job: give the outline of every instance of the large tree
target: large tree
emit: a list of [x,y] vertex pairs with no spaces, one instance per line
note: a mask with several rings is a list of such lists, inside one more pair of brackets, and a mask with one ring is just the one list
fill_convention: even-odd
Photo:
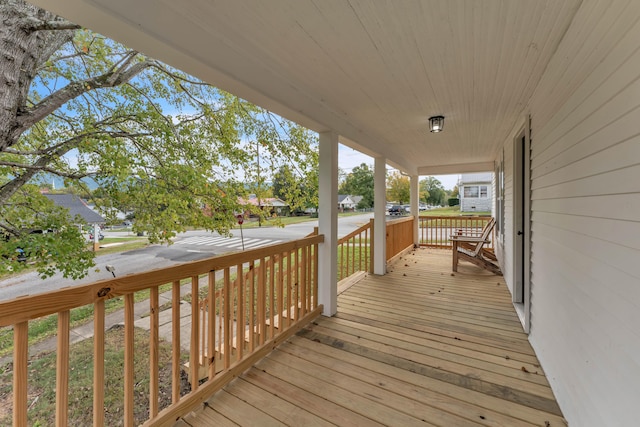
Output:
[[374,171],[367,164],[363,163],[361,165],[353,168],[351,173],[347,174],[340,186],[339,189],[340,194],[363,196],[357,208],[369,208],[373,206],[374,198]]
[[[135,231],[146,231],[151,242],[168,241],[187,225],[225,232],[233,225],[233,213],[240,210],[237,198],[247,191],[245,183],[258,182],[267,174],[264,168],[275,168],[283,163],[298,164],[307,171],[314,153],[315,136],[300,127],[140,53],[20,0],[6,0],[0,3],[0,170],[0,254],[0,273],[22,269],[15,252],[21,247],[46,277],[57,269],[72,277],[81,277],[93,263],[93,254],[88,251],[74,220],[51,204],[38,190],[37,179],[53,174],[78,187],[85,187],[89,178],[100,187],[98,208],[122,208],[135,212]],[[52,230],[56,233],[27,234],[34,230]]]
[[402,204],[410,203],[410,182],[409,177],[401,175],[399,172],[393,172],[387,176],[386,191],[387,200],[393,201]]
[[446,199],[446,193],[443,184],[436,178],[432,176],[428,176],[419,182],[419,191],[427,196],[425,202],[431,205],[435,205],[444,206]]
[[274,175],[272,185],[273,195],[281,199],[287,203],[291,212],[298,212],[310,207],[317,207],[317,200],[318,196],[317,191],[317,157],[309,156],[311,162],[316,162],[315,167],[308,168],[305,172],[288,164],[282,165]]

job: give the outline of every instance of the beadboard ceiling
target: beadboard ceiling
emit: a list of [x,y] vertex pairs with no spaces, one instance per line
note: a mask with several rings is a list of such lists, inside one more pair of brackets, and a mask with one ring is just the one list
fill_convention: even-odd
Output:
[[[227,0],[36,0],[32,2],[121,42],[319,132],[332,130],[340,134],[340,141],[369,155],[386,157],[388,163],[409,173],[422,175],[493,170],[492,162],[501,143],[523,124],[527,103],[582,0]],[[445,129],[441,134],[428,133],[428,116],[445,115]]]

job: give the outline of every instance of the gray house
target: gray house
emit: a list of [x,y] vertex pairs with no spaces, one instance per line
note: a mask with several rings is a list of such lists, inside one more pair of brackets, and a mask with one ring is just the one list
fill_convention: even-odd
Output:
[[460,209],[461,212],[491,212],[493,203],[492,184],[493,173],[475,173],[471,174],[462,174],[458,184],[459,189]]

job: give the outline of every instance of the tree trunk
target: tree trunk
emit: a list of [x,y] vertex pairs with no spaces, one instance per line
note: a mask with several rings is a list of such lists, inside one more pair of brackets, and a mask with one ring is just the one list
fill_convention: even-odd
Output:
[[47,28],[48,23],[64,21],[53,14],[19,0],[3,0],[0,4],[0,49],[0,123],[0,152],[14,145],[24,130],[24,127],[19,126],[19,118],[26,111],[29,89],[38,70],[49,59],[52,54],[73,37],[74,30],[40,31]]

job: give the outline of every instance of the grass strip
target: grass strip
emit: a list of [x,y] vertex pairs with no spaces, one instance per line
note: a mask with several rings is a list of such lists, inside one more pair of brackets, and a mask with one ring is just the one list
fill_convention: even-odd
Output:
[[[70,346],[69,397],[69,425],[80,426],[91,426],[93,421],[93,339],[88,339]],[[56,353],[52,352],[32,358],[29,363],[28,394],[28,425],[35,426],[51,425],[53,421],[52,416],[55,412],[56,390]],[[122,425],[123,419],[124,375],[124,328],[116,325],[105,334],[105,391],[105,426]],[[149,399],[149,333],[136,327],[134,334],[135,351],[134,362],[135,369],[134,410],[135,425],[139,425],[148,419]],[[161,340],[159,347],[160,409],[171,404],[171,344]],[[13,372],[8,364],[0,374],[0,425],[12,425],[11,406]],[[186,394],[190,389],[185,373],[181,372],[181,395]],[[189,357],[183,353],[183,361]]]

